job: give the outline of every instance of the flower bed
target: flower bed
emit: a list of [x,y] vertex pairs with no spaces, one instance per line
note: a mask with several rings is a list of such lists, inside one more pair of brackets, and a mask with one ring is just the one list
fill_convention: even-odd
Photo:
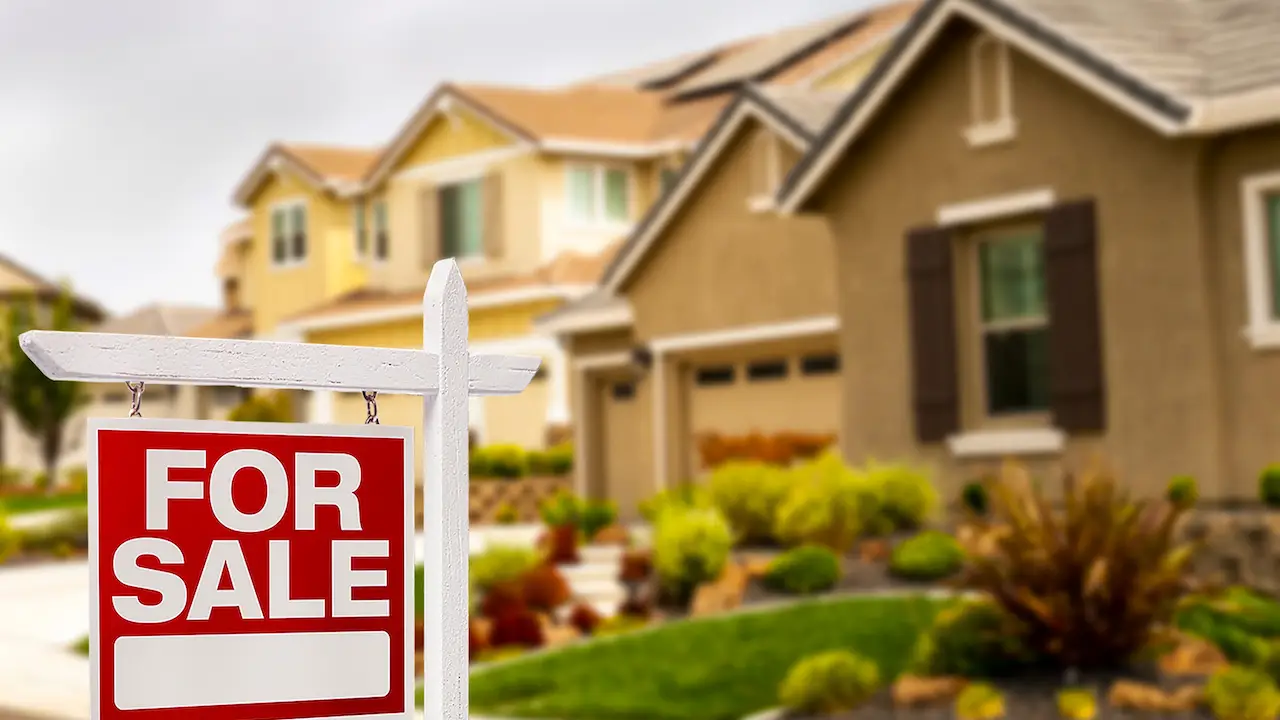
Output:
[[543,450],[529,450],[513,445],[494,445],[474,448],[470,457],[469,513],[472,524],[508,524],[537,522],[541,506],[558,495],[571,491],[573,454],[571,446],[563,445]]

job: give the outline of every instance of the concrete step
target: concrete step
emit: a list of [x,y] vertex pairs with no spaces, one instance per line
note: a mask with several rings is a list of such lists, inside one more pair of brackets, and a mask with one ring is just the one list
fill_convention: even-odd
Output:
[[558,569],[568,582],[572,583],[580,581],[605,580],[617,580],[621,567],[615,563],[583,563],[574,565],[558,565]]
[[590,580],[570,583],[570,588],[574,595],[587,599],[613,599],[625,596],[625,588],[615,580]]
[[611,545],[587,545],[579,548],[579,555],[583,563],[619,563],[625,551],[624,547]]

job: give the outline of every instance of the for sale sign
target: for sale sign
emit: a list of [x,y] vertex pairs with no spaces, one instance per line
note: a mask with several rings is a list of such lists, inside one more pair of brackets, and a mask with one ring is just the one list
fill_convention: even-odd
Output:
[[342,426],[129,419],[90,421],[89,476],[93,719],[197,717],[210,720],[282,720],[286,718],[410,718],[413,713],[413,429],[376,425]]

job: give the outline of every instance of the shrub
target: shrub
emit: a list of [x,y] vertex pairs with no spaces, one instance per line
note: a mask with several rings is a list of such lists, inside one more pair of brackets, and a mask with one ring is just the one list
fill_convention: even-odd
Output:
[[238,405],[232,409],[228,415],[228,420],[232,421],[289,423],[294,421],[291,395],[281,390],[268,393],[256,393],[246,398]]
[[1280,507],[1280,464],[1268,466],[1261,474],[1259,481],[1259,491],[1262,502],[1271,508]]
[[641,502],[639,506],[640,515],[648,522],[654,524],[658,522],[660,516],[669,509],[707,508],[713,506],[709,493],[701,486],[690,484],[683,484],[661,492]]
[[588,501],[582,505],[578,521],[578,526],[584,537],[589,541],[593,540],[600,531],[612,525],[617,520],[617,507],[612,501]]
[[603,636],[618,635],[644,628],[648,624],[644,616],[622,613],[605,619],[596,627],[594,635],[598,637]]
[[746,435],[728,436],[712,433],[705,433],[696,438],[701,464],[704,469],[714,469],[727,462],[758,462],[785,467],[796,461],[814,458],[835,443],[835,436],[830,434],[804,433],[778,433],[770,436],[755,432]]
[[836,650],[815,655],[801,660],[790,669],[780,687],[779,696],[782,705],[791,710],[804,713],[831,714],[850,710],[865,702],[874,694],[880,682],[880,671],[874,662],[850,651]]
[[545,638],[541,622],[535,613],[527,610],[507,613],[493,619],[488,643],[495,648],[511,646],[534,647],[539,647],[544,644]]
[[1280,712],[1280,692],[1273,681],[1264,674],[1254,669],[1237,666],[1229,666],[1212,675],[1205,687],[1205,700],[1214,717],[1223,720],[1273,720]]
[[88,548],[88,512],[86,508],[76,508],[64,511],[58,519],[50,523],[30,528],[17,533],[21,548],[29,552],[54,554],[63,558],[76,550]]
[[546,554],[548,562],[555,564],[570,564],[579,562],[578,546],[579,530],[575,524],[560,524],[548,528],[540,540],[539,544]]
[[850,547],[863,527],[867,504],[872,501],[865,480],[844,465],[837,455],[827,454],[792,471],[793,488],[777,511],[776,532],[779,539],[788,544],[820,544],[840,554]]
[[83,492],[87,489],[88,481],[88,474],[87,469],[83,466],[77,466],[68,469],[65,474],[66,489],[70,492]]
[[982,516],[987,513],[989,506],[988,492],[984,481],[973,481],[964,486],[961,493],[961,500],[962,506],[975,515]]
[[23,471],[16,468],[8,467],[0,467],[0,494],[4,494],[14,492],[22,489],[26,483],[26,477]]
[[711,500],[729,522],[739,541],[748,543],[772,540],[777,510],[789,492],[790,486],[788,471],[756,461],[731,461],[717,467],[708,477],[707,486]]
[[477,591],[486,592],[497,583],[515,581],[539,563],[541,559],[537,552],[523,547],[494,545],[470,559],[470,576]]
[[931,629],[917,641],[911,662],[911,672],[924,676],[1007,677],[1036,664],[1036,658],[1024,648],[1016,634],[1017,623],[989,600],[967,600],[946,609],[937,616]]
[[517,580],[505,580],[491,586],[484,594],[480,604],[480,614],[484,617],[495,619],[516,612],[520,612],[528,609],[523,596],[523,585]]
[[485,634],[477,630],[475,620],[469,621],[469,658],[473,661],[488,649],[488,639]]
[[697,585],[717,578],[728,560],[732,544],[732,534],[724,517],[714,508],[689,508],[681,510],[671,509],[663,513],[654,530],[654,564],[662,585],[681,601],[686,600]]
[[646,581],[652,576],[653,568],[652,555],[650,551],[637,549],[624,552],[620,565],[619,581],[623,583],[638,583]]
[[1076,480],[1064,478],[1064,511],[1055,513],[1040,491],[1016,465],[1007,465],[998,481],[992,485],[992,520],[971,517],[965,532],[968,560],[962,584],[968,589],[989,594],[1012,616],[1026,623],[1024,638],[1034,651],[1041,652],[1061,666],[1087,670],[1123,662],[1148,645],[1155,631],[1172,621],[1185,581],[1193,547],[1175,543],[1173,531],[1184,510],[1164,502],[1131,501],[1110,474],[1089,473]]
[[1205,639],[1217,647],[1229,661],[1249,666],[1257,666],[1267,662],[1273,654],[1267,641],[1257,632],[1258,628],[1247,627],[1248,616],[1229,615],[1207,601],[1198,599],[1177,611],[1176,623],[1180,629]]
[[508,525],[516,523],[520,517],[516,507],[509,502],[504,502],[497,509],[495,515],[495,519],[498,524]]
[[531,609],[549,613],[568,602],[573,595],[565,578],[555,566],[543,564],[528,571],[521,578],[521,586],[524,603]]
[[479,448],[472,452],[470,460],[471,471],[478,477],[490,477],[512,480],[527,476],[529,471],[528,458],[524,449],[515,444],[496,444]]
[[955,714],[959,720],[997,720],[1005,716],[1005,709],[1004,698],[994,686],[984,683],[975,683],[967,686],[956,699],[955,706]]
[[830,550],[824,547],[814,545],[797,548],[784,553],[771,562],[763,579],[765,585],[774,590],[795,594],[807,594],[829,590],[835,586],[840,576],[840,559]]
[[569,617],[569,624],[576,629],[583,635],[589,635],[593,633],[601,623],[603,619],[601,615],[595,608],[588,604],[584,603],[578,603],[573,608]]
[[890,559],[889,568],[894,575],[904,578],[916,580],[934,580],[950,576],[960,570],[964,562],[964,552],[957,540],[950,535],[939,531],[926,531],[908,539],[895,548]]
[[529,474],[539,476],[563,476],[569,474],[573,467],[573,450],[570,444],[561,444],[542,451],[530,451],[527,456]]
[[927,474],[919,470],[904,465],[892,464],[885,465],[873,463],[868,466],[867,474],[872,485],[878,492],[881,504],[880,510],[895,529],[913,529],[922,526],[932,514],[938,505],[938,493]]
[[1097,699],[1094,693],[1088,690],[1071,688],[1060,690],[1056,697],[1059,716],[1068,720],[1093,720],[1097,714]]
[[1198,485],[1194,477],[1188,476],[1176,476],[1168,484],[1166,496],[1169,501],[1178,507],[1189,508],[1195,504],[1198,498]]
[[539,513],[544,524],[550,527],[572,526],[577,527],[580,521],[583,509],[583,502],[570,492],[560,492],[551,498],[543,502],[539,508]]
[[18,532],[13,529],[10,524],[7,516],[2,508],[0,508],[0,564],[4,563],[21,549],[21,538]]

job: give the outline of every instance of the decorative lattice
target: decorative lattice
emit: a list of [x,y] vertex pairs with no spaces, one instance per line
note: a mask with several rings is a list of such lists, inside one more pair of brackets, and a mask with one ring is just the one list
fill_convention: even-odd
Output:
[[538,521],[538,509],[542,503],[559,493],[572,491],[572,480],[569,476],[557,477],[528,477],[517,480],[473,479],[469,487],[469,496],[470,521],[474,524],[489,524],[512,519],[500,517],[504,507],[509,506],[515,510],[514,523],[529,523]]

